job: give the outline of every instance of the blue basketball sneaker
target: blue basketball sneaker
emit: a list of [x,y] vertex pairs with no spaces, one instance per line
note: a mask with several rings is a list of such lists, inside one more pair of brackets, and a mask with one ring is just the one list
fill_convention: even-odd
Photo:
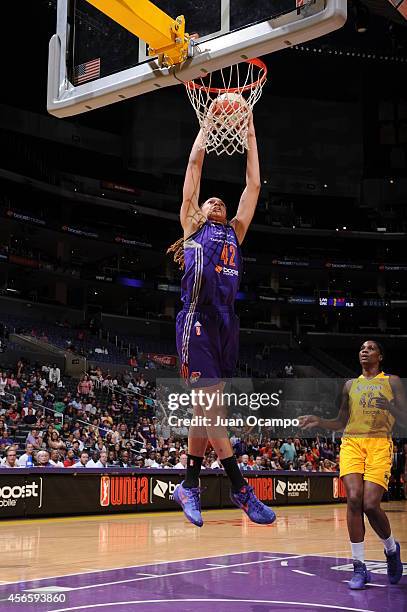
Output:
[[201,513],[200,492],[201,491],[199,487],[189,488],[183,488],[183,482],[175,487],[173,496],[175,501],[181,506],[186,517],[190,522],[199,527],[202,527],[203,521]]
[[390,584],[397,584],[400,580],[403,574],[403,564],[400,557],[400,544],[396,541],[396,550],[392,553],[388,553],[385,551],[387,562],[387,574]]
[[260,501],[258,499],[254,493],[253,489],[250,485],[246,485],[238,492],[231,491],[230,497],[233,503],[244,511],[253,522],[260,524],[270,524],[274,522],[276,518],[276,516],[272,509],[268,507]]
[[370,574],[367,570],[366,565],[360,561],[356,560],[353,562],[354,570],[354,574],[348,585],[350,589],[357,590],[365,589],[366,582],[370,582],[371,578]]

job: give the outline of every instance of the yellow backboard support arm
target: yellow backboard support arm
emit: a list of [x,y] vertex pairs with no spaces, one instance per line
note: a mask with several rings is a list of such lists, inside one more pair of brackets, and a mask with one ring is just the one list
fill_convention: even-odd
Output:
[[148,0],[86,0],[92,5],[149,45],[149,55],[158,55],[161,63],[165,66],[170,66],[186,60],[188,56],[189,36],[185,32],[185,19],[182,15],[174,19]]

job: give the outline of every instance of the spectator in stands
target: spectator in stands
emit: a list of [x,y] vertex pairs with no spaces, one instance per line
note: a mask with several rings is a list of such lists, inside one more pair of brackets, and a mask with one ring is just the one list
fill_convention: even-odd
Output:
[[17,363],[16,367],[17,373],[17,379],[19,379],[22,377],[25,367],[24,361],[21,358]]
[[63,464],[64,467],[72,467],[76,462],[76,460],[73,449],[69,449],[67,452],[67,454]]
[[145,467],[157,468],[160,467],[158,463],[156,461],[156,452],[153,450],[152,450],[148,453],[148,457],[145,460]]
[[131,467],[131,464],[129,460],[129,453],[127,450],[123,450],[121,453],[120,458],[118,465],[123,468],[127,468]]
[[20,467],[33,467],[34,463],[33,453],[34,449],[33,445],[31,443],[27,443],[25,449],[25,454],[21,455],[18,461]]
[[270,461],[271,469],[276,470],[284,470],[285,468],[285,464],[284,459],[280,456],[276,456]]
[[54,467],[56,467],[51,464],[49,460],[50,458],[48,451],[44,450],[39,450],[36,456],[37,465],[36,466],[37,468]]
[[264,459],[262,456],[258,455],[255,459],[255,464],[254,462],[253,469],[256,470],[264,470],[265,468],[264,463]]
[[293,440],[290,436],[285,443],[284,441],[279,450],[286,464],[290,462],[294,462],[294,459],[295,461],[297,455]]
[[177,469],[186,469],[187,463],[187,454],[185,453],[181,453],[179,457],[179,462],[174,466],[176,470]]
[[321,445],[320,446],[320,455],[321,459],[327,459],[333,462],[334,458],[334,452],[333,450],[332,443],[326,443],[326,442]]
[[[98,436],[95,448],[99,453],[108,451],[103,441],[103,438],[100,436]],[[111,437],[110,435],[109,438],[108,437],[107,441],[112,438]]]
[[72,448],[74,455],[74,457],[78,460],[79,460],[81,451],[80,448],[80,441],[76,439],[75,438],[72,444]]
[[241,458],[241,462],[239,466],[241,471],[247,471],[252,469],[250,465],[249,464],[249,457],[247,454],[243,454]]
[[13,391],[19,388],[19,384],[15,377],[16,376],[12,373],[8,376],[7,381],[7,386],[10,387],[11,391]]
[[90,452],[90,458],[87,464],[87,467],[90,468],[95,468],[97,463],[99,459],[99,452],[98,452],[95,450],[91,451]]
[[95,467],[98,468],[104,468],[108,467],[108,460],[106,451],[101,451],[99,457],[98,461],[96,463]]
[[209,455],[209,465],[210,469],[223,469],[223,467],[220,460],[215,451],[211,451]]
[[59,450],[55,449],[54,449],[50,451],[50,456],[49,463],[55,467],[62,468],[64,467],[64,463],[61,460],[60,454]]
[[58,431],[54,430],[53,430],[51,434],[50,440],[49,438],[48,441],[48,445],[50,449],[57,449],[55,450],[65,449],[66,447],[65,443],[60,438]]
[[335,464],[328,459],[324,459],[321,463],[320,467],[320,471],[325,472],[329,472],[336,471],[336,468]]
[[5,394],[5,389],[7,385],[7,378],[6,373],[2,372],[0,372],[0,396],[4,396]]
[[1,465],[1,468],[18,468],[20,467],[17,461],[17,450],[15,446],[9,446],[8,448],[7,446],[5,460]]
[[87,399],[89,395],[91,395],[93,388],[93,384],[88,375],[86,373],[81,379],[79,383],[78,382],[77,390],[79,394],[83,399]]
[[71,467],[76,468],[86,468],[89,461],[89,455],[87,451],[81,451],[79,457],[79,462],[77,462]]
[[84,443],[82,439],[81,440],[82,433],[80,429],[75,429],[73,433],[74,439],[74,441],[73,446],[75,451],[76,449],[76,442],[78,445],[78,449],[81,453],[82,450],[84,450]]
[[108,451],[107,460],[107,466],[109,467],[113,467],[117,465],[117,458],[115,450],[110,450]]
[[135,355],[132,355],[129,360],[129,364],[133,372],[138,372],[138,363]]
[[47,421],[48,423],[46,430],[43,434],[42,437],[45,444],[48,448],[51,437],[51,436],[54,430],[54,428],[53,424],[49,423],[49,421]]
[[22,394],[23,398],[24,406],[28,406],[31,402],[32,404],[33,395],[33,391],[30,386],[29,386],[22,388]]
[[13,403],[10,407],[9,409],[6,413],[6,422],[8,427],[12,430],[16,430],[16,429],[18,425],[21,420],[21,416],[17,409],[17,404]]
[[40,449],[42,444],[42,438],[40,438],[38,430],[35,428],[31,430],[31,431],[28,435],[26,440],[26,444],[30,443],[31,444],[33,445],[34,449]]
[[58,387],[61,380],[61,376],[60,367],[59,369],[55,363],[54,363],[52,367],[50,368],[49,373],[49,382],[53,385]]
[[310,447],[307,447],[306,450],[305,455],[305,459],[307,463],[311,463],[311,465],[315,464],[316,460],[320,457],[315,453],[314,454],[314,449]]
[[177,449],[175,447],[171,447],[169,450],[168,463],[174,467],[178,461],[176,453],[177,453]]
[[110,428],[113,424],[113,419],[111,415],[110,416],[107,410],[106,410],[101,418],[102,423],[109,426]]
[[136,385],[134,380],[132,379],[131,378],[127,385],[127,390],[134,394],[139,393],[139,389]]
[[271,460],[275,454],[276,454],[274,449],[275,443],[275,441],[267,441],[264,446],[260,448],[260,453],[261,455],[265,455]]
[[13,444],[13,440],[11,436],[5,428],[4,427],[0,429],[0,450],[5,448]]

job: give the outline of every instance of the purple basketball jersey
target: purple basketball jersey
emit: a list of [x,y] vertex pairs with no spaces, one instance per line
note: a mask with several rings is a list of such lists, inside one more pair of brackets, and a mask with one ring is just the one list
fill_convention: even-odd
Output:
[[184,242],[185,271],[181,285],[181,298],[184,304],[205,305],[233,305],[239,287],[241,270],[241,256],[239,244],[234,230],[231,226],[207,221],[202,227]]
[[241,272],[242,261],[239,244],[234,229],[228,225],[206,221],[204,225],[184,242],[185,271],[181,286],[182,292],[183,310],[178,314],[176,324],[177,347],[180,358],[182,376],[193,386],[210,386],[216,382],[232,376],[237,362],[239,334],[239,319],[234,313],[234,301],[238,290]]

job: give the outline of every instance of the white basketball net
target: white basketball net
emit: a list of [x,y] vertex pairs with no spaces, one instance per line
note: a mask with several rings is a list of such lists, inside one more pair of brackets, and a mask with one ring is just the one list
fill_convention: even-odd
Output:
[[225,153],[232,155],[236,153],[243,153],[248,147],[248,126],[253,107],[261,95],[267,72],[266,66],[259,59],[254,59],[228,67],[185,83],[189,98],[194,108],[200,125],[202,129],[202,138],[201,149],[205,148],[207,153],[214,151],[218,155]]

